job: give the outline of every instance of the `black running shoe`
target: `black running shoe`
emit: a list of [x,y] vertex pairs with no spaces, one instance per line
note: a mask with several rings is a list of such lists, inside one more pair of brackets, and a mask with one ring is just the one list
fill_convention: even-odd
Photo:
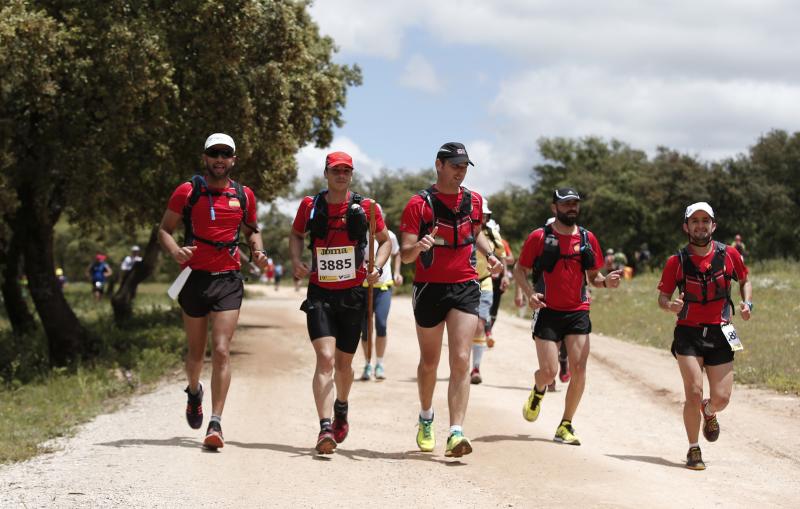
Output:
[[197,429],[201,428],[203,421],[202,398],[203,400],[203,388],[202,383],[200,383],[198,392],[195,396],[190,391],[189,385],[185,390],[187,394],[186,418],[189,425],[192,429]]
[[704,423],[702,429],[703,435],[707,441],[712,442],[716,441],[718,439],[720,432],[720,428],[716,413],[710,417],[706,415],[705,408],[709,401],[708,399],[703,399],[701,406],[701,411],[704,419]]
[[696,446],[689,448],[687,455],[686,467],[693,470],[704,470],[706,467],[703,461],[700,448]]

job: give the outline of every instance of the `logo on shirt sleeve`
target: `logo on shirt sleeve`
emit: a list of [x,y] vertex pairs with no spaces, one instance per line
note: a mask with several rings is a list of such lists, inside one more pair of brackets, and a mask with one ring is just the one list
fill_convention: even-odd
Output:
[[236,198],[230,198],[228,204],[230,208],[241,208],[241,206],[239,200]]

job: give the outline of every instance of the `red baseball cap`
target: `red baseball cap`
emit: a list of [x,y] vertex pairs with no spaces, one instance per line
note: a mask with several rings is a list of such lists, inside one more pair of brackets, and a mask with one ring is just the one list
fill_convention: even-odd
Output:
[[328,168],[334,167],[339,165],[343,165],[348,167],[352,170],[354,168],[352,158],[349,154],[344,152],[338,151],[327,154],[325,167]]

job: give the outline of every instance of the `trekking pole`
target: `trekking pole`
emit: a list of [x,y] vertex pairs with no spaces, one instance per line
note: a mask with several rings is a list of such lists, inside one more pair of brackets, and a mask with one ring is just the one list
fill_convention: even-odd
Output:
[[[372,350],[373,344],[373,284],[368,282],[367,322],[366,363],[371,363]],[[369,234],[369,243],[368,275],[374,270],[375,254],[374,250],[376,221],[376,204],[373,198],[370,205]]]

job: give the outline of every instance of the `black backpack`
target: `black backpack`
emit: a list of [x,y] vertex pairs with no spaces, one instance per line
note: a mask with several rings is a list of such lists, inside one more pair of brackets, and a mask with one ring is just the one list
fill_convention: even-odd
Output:
[[532,274],[532,281],[534,286],[537,290],[543,287],[543,272],[552,272],[560,259],[568,259],[580,257],[581,265],[584,271],[594,269],[596,261],[595,254],[588,239],[588,231],[579,225],[580,243],[579,252],[562,256],[558,239],[553,230],[552,224],[544,225],[544,247],[541,255],[534,260]]
[[[238,247],[240,234],[241,224],[244,224],[256,232],[260,232],[257,226],[247,223],[247,198],[242,186],[231,179],[230,186],[234,188],[235,194],[228,191],[215,191],[210,189],[202,175],[194,175],[191,179],[192,191],[187,204],[183,207],[184,237],[184,245],[192,245],[194,240],[211,245],[218,249],[227,248],[232,256]],[[197,236],[193,229],[191,215],[193,207],[197,203],[201,196],[207,196],[210,201],[213,196],[225,196],[229,198],[237,198],[240,204],[243,218],[237,228],[234,238],[229,242],[213,241]],[[215,212],[212,204],[211,209],[211,221],[215,220]]]
[[[351,192],[345,217],[345,222],[349,240],[356,242],[355,256],[357,269],[362,266],[364,259],[364,251],[367,245],[368,222],[362,205],[363,197],[357,193]],[[314,239],[326,239],[328,235],[329,225],[328,204],[326,198],[328,191],[324,190],[317,194],[312,203],[311,215],[306,225],[306,231],[310,233],[308,248],[313,252]]]

